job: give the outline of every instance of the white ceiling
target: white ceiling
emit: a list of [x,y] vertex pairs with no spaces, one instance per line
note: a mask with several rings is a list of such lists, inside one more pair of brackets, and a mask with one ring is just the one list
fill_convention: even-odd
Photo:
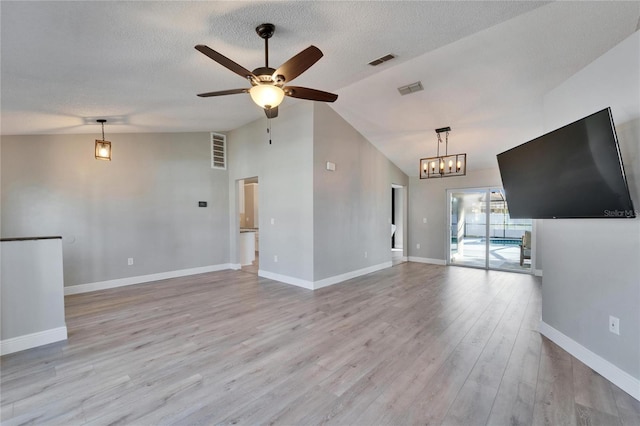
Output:
[[[265,116],[246,94],[205,99],[194,96],[201,92],[247,87],[247,82],[195,50],[195,44],[206,44],[250,70],[264,65],[264,44],[253,29],[263,21],[276,24],[276,33],[270,41],[270,65],[276,67],[312,43],[321,49],[325,56],[293,83],[339,94],[339,99],[331,106],[409,175],[417,175],[418,158],[436,155],[436,127],[451,126],[450,151],[469,153],[469,169],[493,167],[496,153],[540,135],[542,96],[638,29],[640,2],[367,2],[47,2],[1,1],[0,6],[1,134],[100,133],[95,118],[107,118],[106,134],[129,132],[227,131]],[[420,80],[426,90],[401,98],[396,88]],[[397,58],[376,68],[366,63],[388,53],[396,54]],[[280,116],[301,101],[288,98],[281,108]]]

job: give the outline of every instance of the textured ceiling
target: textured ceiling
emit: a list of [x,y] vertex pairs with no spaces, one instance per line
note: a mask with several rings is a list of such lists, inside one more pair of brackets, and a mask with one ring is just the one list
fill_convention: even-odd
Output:
[[[296,80],[295,84],[339,93],[340,98],[331,106],[407,173],[416,176],[418,158],[435,154],[435,127],[452,126],[450,149],[469,152],[470,169],[492,167],[497,152],[536,136],[540,101],[544,94],[635,31],[640,13],[640,2],[586,2],[564,3],[520,2],[66,2],[1,2],[0,6],[1,134],[100,133],[95,118],[108,118],[106,134],[128,132],[227,131],[265,116],[246,95],[202,99],[194,96],[200,92],[246,87],[245,81],[193,49],[196,44],[206,44],[249,69],[264,65],[263,41],[253,31],[262,21],[276,24],[276,33],[270,41],[270,65],[275,67],[311,44],[318,46],[326,56]],[[401,98],[395,88],[421,79],[426,90]],[[375,68],[366,63],[388,53],[398,58]],[[281,115],[301,101],[287,98],[281,109]]]

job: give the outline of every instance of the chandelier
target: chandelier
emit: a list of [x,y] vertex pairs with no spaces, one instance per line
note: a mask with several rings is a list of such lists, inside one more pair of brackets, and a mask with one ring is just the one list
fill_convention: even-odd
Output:
[[[443,127],[435,130],[437,137],[437,156],[433,157],[420,159],[420,179],[437,178],[455,176],[462,176],[466,175],[466,153],[462,154],[448,154],[448,138],[451,127]],[[440,154],[440,146],[443,142],[441,137],[441,133],[445,133],[445,153],[442,157]]]

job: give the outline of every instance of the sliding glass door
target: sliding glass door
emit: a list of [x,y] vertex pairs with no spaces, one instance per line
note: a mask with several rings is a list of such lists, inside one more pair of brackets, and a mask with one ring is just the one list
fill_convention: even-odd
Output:
[[508,212],[508,208],[502,188],[479,188],[477,189],[451,190],[447,192],[449,210],[448,214],[450,234],[448,237],[449,253],[448,263],[453,265],[470,266],[491,269],[531,272],[531,247],[533,223],[531,219],[511,219]]
[[487,258],[486,239],[487,233],[484,204],[482,200],[484,193],[474,190],[455,191],[449,194],[451,236],[450,241],[450,253],[449,262],[453,264],[486,268]]

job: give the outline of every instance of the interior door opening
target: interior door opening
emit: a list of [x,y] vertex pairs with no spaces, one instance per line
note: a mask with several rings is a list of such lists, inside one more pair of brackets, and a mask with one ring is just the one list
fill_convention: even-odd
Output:
[[532,259],[533,223],[532,219],[512,219],[509,214],[503,188],[480,188],[478,189],[452,190],[447,191],[450,231],[447,237],[449,250],[448,264],[502,270],[532,273]]
[[391,192],[391,240],[392,264],[400,263],[404,261],[404,242],[405,220],[405,213],[404,209],[405,203],[405,187],[398,185],[392,185]]
[[259,186],[258,177],[252,177],[238,180],[238,209],[239,215],[238,219],[239,229],[238,228],[239,235],[238,242],[241,268],[243,271],[252,273],[257,275],[259,268]]

